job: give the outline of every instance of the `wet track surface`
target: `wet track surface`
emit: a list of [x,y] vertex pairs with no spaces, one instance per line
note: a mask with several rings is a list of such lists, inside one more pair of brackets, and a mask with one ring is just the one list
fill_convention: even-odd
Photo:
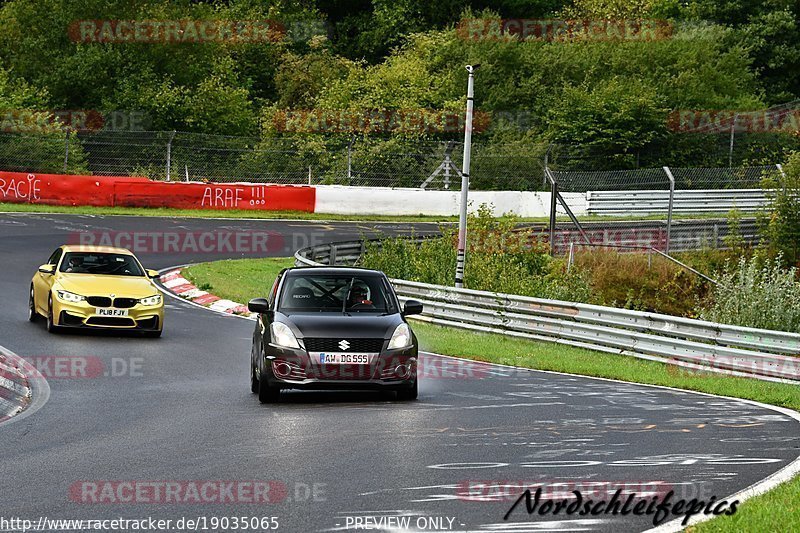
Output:
[[[0,516],[33,519],[157,518],[278,517],[281,531],[355,531],[355,520],[409,519],[410,530],[502,531],[582,530],[587,531],[639,531],[652,527],[652,516],[528,516],[521,505],[506,522],[502,518],[520,492],[518,485],[540,483],[569,490],[603,487],[637,489],[639,493],[675,491],[678,498],[722,499],[781,469],[800,455],[800,424],[789,416],[745,402],[622,383],[460,362],[426,355],[419,401],[406,404],[376,393],[290,392],[279,405],[263,406],[249,391],[247,366],[253,322],[207,311],[168,297],[164,338],[150,339],[101,334],[47,334],[41,321],[33,324],[26,321],[27,290],[32,274],[56,247],[83,232],[127,230],[193,232],[270,230],[282,237],[269,254],[283,256],[300,246],[372,233],[373,224],[140,218],[0,214],[1,295],[0,345],[39,364],[51,387],[51,398],[41,409],[19,422],[0,425]],[[270,503],[247,503],[247,494],[234,494],[234,501],[163,501],[151,493],[127,503],[118,482],[208,482],[268,482]],[[241,254],[139,252],[146,267],[159,268]],[[61,375],[50,366],[59,357],[89,361],[89,373]],[[378,225],[386,233],[408,233],[408,225]],[[431,224],[416,224],[417,233],[436,230]],[[397,521],[376,530],[398,531]]]

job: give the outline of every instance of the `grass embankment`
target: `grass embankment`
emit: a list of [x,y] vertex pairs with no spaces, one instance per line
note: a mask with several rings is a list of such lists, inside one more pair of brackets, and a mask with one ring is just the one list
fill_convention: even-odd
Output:
[[[0,212],[15,213],[43,213],[62,214],[135,216],[201,218],[260,219],[281,219],[304,220],[337,221],[411,222],[457,222],[458,217],[450,216],[399,215],[395,216],[371,215],[344,215],[302,212],[298,211],[267,211],[236,209],[224,210],[198,209],[148,208],[126,207],[59,206],[32,204],[0,203]],[[546,219],[530,219],[543,222]]]
[[[696,373],[660,363],[550,343],[512,338],[497,334],[482,334],[415,321],[413,325],[423,350],[470,359],[535,369],[614,379],[630,382],[668,386],[688,390],[754,400],[800,411],[800,386],[768,382],[710,373]],[[294,264],[292,258],[231,260],[195,265],[184,270],[184,275],[196,285],[221,297],[245,303],[251,298],[266,295],[280,269]],[[795,478],[766,494],[750,499],[731,517],[719,517],[688,529],[700,533],[723,531],[800,531],[800,478]]]
[[281,269],[294,265],[294,260],[290,258],[267,258],[265,259],[248,259],[224,260],[194,265],[182,271],[184,277],[200,289],[230,300],[245,304],[252,298],[267,297],[274,281]]

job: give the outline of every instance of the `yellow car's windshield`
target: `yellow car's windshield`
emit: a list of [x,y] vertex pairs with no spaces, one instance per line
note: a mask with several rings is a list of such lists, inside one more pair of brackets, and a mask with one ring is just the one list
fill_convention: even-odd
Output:
[[143,271],[133,256],[127,254],[86,252],[67,252],[62,261],[59,270],[64,273],[103,275],[136,276],[144,276]]

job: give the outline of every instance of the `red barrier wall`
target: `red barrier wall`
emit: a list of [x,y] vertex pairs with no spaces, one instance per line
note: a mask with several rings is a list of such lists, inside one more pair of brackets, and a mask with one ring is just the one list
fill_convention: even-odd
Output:
[[306,186],[235,184],[170,183],[153,181],[142,177],[65,175],[0,172],[0,202],[74,206],[78,205],[99,206],[164,207],[195,209],[233,209],[314,211],[315,201],[315,188]]

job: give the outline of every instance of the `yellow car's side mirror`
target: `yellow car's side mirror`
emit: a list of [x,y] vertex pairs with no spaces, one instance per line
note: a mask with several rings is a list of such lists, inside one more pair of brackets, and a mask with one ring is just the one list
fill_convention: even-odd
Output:
[[55,265],[49,264],[45,264],[38,267],[38,272],[52,275],[55,271]]
[[159,272],[155,270],[149,269],[147,269],[147,274],[149,278],[155,279],[159,278]]

